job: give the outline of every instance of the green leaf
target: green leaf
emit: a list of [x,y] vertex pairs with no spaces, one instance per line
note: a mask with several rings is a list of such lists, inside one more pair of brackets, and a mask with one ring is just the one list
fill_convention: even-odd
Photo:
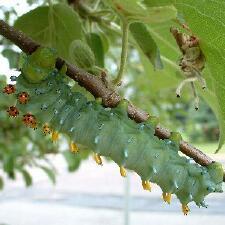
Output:
[[14,179],[15,179],[14,164],[14,159],[12,155],[7,155],[9,154],[5,155],[4,156],[3,167],[4,171],[8,174],[9,178]]
[[97,34],[100,36],[104,51],[104,53],[107,53],[109,49],[110,46],[108,45],[110,45],[109,40],[109,39],[105,33],[101,32]]
[[224,43],[225,26],[223,26],[225,15],[225,11],[221,11],[221,9],[225,8],[225,1],[217,1],[205,0],[204,2],[200,1],[190,0],[189,1],[183,0],[145,0],[144,3],[149,6],[161,6],[169,4],[174,4],[175,7],[177,7],[179,13],[182,13],[185,20],[187,24],[195,35],[200,39],[200,45],[203,52],[206,57],[208,70],[203,72],[210,92],[214,97],[210,98],[213,101],[215,101],[215,96],[219,104],[214,104],[214,102],[209,102],[207,98],[208,98],[208,94],[202,92],[202,95],[211,106],[213,106],[213,109],[216,114],[219,121],[220,127],[220,131],[219,150],[225,142],[225,83],[224,74],[225,56],[225,41]]
[[70,61],[74,64],[81,68],[86,69],[92,68],[95,64],[95,56],[90,47],[84,42],[80,40],[75,40],[71,43],[69,53]]
[[51,180],[54,185],[56,182],[55,172],[51,169],[47,167],[43,166],[39,166],[48,176],[50,180]]
[[156,43],[152,37],[147,27],[147,26],[142,23],[132,23],[130,26],[130,30],[135,40],[143,52],[151,62],[155,69],[162,69],[163,67],[163,65],[160,57],[160,53]]
[[[213,92],[208,89],[209,90],[204,91],[204,94],[202,90],[199,90],[204,97],[204,98],[207,103],[213,110],[215,114],[217,119],[219,122],[219,127],[220,131],[224,131],[224,127],[222,114],[219,104],[217,96]],[[218,147],[216,151],[216,153],[221,149],[223,145],[223,141],[221,141],[225,139],[225,132],[220,132],[220,138]]]
[[52,10],[46,6],[37,8],[23,15],[16,20],[15,25],[16,28],[21,30],[36,41],[43,45],[53,47],[57,49],[59,55],[67,60],[69,59],[69,47],[72,41],[76,39],[83,39],[82,26],[79,17],[74,10],[70,7],[64,4],[57,4],[53,6]]
[[68,169],[71,173],[72,172],[78,169],[80,164],[80,158],[76,155],[75,154],[70,152],[71,151],[67,151],[63,152],[63,155],[68,165]]
[[2,190],[4,186],[4,182],[2,177],[0,175],[0,190]]
[[24,170],[26,169],[21,169],[20,171],[22,174],[27,187],[31,186],[32,184],[32,178],[28,171]]
[[100,67],[103,68],[104,68],[104,48],[101,37],[96,33],[88,33],[86,37],[87,38],[87,42],[90,47],[92,50],[95,56],[95,64]]
[[4,49],[2,52],[2,54],[4,57],[8,59],[10,68],[15,68],[19,65],[18,64],[19,53],[18,53],[13,50],[8,48],[9,49]]
[[177,11],[173,5],[168,5],[161,7],[146,7],[145,5],[141,4],[141,0],[107,0],[107,3],[123,18],[127,20],[134,21],[139,21],[147,23],[160,23],[176,18],[177,12]]

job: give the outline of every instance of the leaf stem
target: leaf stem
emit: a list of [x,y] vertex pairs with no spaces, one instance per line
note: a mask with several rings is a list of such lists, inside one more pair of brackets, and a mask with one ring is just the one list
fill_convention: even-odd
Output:
[[117,76],[113,82],[113,84],[118,85],[119,85],[122,79],[124,72],[126,64],[128,49],[128,38],[129,28],[130,22],[126,20],[123,20],[122,25],[122,44],[121,57],[119,69]]

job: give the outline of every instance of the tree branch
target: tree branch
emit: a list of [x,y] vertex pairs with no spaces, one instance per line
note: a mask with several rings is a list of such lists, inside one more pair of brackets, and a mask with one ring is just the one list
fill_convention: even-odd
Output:
[[[102,98],[104,106],[109,107],[116,107],[121,99],[118,93],[111,89],[109,89],[101,79],[73,65],[66,63],[68,69],[66,73],[70,78],[78,82],[79,85],[85,88],[97,98],[98,97]],[[0,20],[0,34],[11,41],[21,49],[24,53],[30,54],[36,50],[40,45],[24,34],[10,26],[2,20]],[[206,166],[212,163],[213,161],[212,159],[196,148],[184,141],[180,141],[180,151],[186,155],[190,157],[202,166]],[[128,107],[128,113],[129,117],[138,123],[146,121],[149,117],[149,114],[140,109],[136,108],[135,106],[130,103]],[[158,124],[155,131],[155,135],[162,139],[170,138],[170,131]],[[58,58],[56,64],[56,68],[60,69],[65,62],[62,58]],[[225,172],[224,174],[224,182],[225,180]]]

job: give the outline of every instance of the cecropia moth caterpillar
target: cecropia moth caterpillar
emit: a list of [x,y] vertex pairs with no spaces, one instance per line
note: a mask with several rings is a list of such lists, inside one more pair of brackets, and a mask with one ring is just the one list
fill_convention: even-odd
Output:
[[205,206],[204,199],[207,194],[214,192],[222,192],[223,172],[222,165],[216,162],[204,167],[199,165],[188,158],[180,155],[178,143],[172,134],[171,139],[161,140],[155,136],[155,127],[151,120],[137,124],[127,116],[127,101],[123,100],[116,108],[104,108],[99,101],[88,101],[80,92],[74,92],[65,80],[65,76],[62,72],[55,69],[56,56],[55,51],[49,48],[38,48],[34,53],[26,58],[23,66],[21,75],[16,79],[16,88],[9,86],[3,90],[7,94],[16,94],[18,100],[16,105],[9,109],[9,116],[22,116],[22,120],[27,127],[42,129],[44,134],[51,134],[54,141],[56,141],[59,133],[67,135],[71,141],[70,147],[73,152],[78,152],[77,143],[84,145],[93,150],[95,159],[98,164],[102,165],[102,160],[101,156],[109,157],[119,166],[121,175],[126,177],[126,169],[134,171],[139,175],[142,181],[143,188],[146,190],[151,190],[150,182],[158,184],[162,189],[164,201],[170,203],[172,193],[175,194],[181,203],[184,214],[189,212],[188,203],[193,201],[199,206]]

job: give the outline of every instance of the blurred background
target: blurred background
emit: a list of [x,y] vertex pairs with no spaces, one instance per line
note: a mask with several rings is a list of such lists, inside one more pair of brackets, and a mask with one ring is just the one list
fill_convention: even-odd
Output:
[[[190,204],[191,213],[184,217],[180,209],[180,205],[175,198],[170,205],[166,205],[161,198],[161,190],[157,185],[153,185],[151,193],[142,190],[140,178],[130,171],[127,178],[121,178],[118,166],[113,162],[105,160],[102,168],[95,164],[88,149],[83,149],[79,154],[75,155],[69,152],[66,137],[61,137],[57,144],[53,144],[48,137],[43,137],[42,132],[26,129],[18,120],[10,119],[6,113],[7,106],[16,102],[13,97],[5,99],[1,93],[0,98],[0,186],[0,225],[33,225],[40,224],[45,225],[49,224],[58,225],[97,225],[101,224],[114,225],[181,224],[197,224],[202,223],[222,225],[225,220],[225,194],[212,194],[207,199],[208,209],[203,208],[199,209],[196,205]],[[179,72],[174,72],[170,67],[175,66],[165,62],[166,70],[162,72],[155,72],[144,56],[138,53],[136,49],[131,47],[129,53],[129,57],[125,80],[121,94],[132,101],[136,105],[153,114],[160,117],[160,122],[169,129],[178,131],[182,134],[183,138],[202,150],[216,160],[225,164],[225,154],[224,147],[217,155],[213,154],[218,146],[219,131],[218,122],[213,112],[205,101],[201,98],[199,110],[195,111],[192,97],[187,89],[181,99],[177,99],[175,93],[176,86],[181,78]],[[17,70],[19,62],[19,49],[0,36],[0,89],[4,87],[10,76],[20,74]],[[45,4],[45,1],[26,0],[0,0],[0,18],[11,24],[20,16],[41,4]],[[118,59],[120,52],[121,40],[116,32],[104,37],[104,32],[100,32],[105,43],[111,43],[105,57],[105,66],[112,75],[117,71]],[[162,24],[161,27],[153,27],[152,32],[157,38],[160,34],[160,30],[169,28]],[[173,57],[177,60],[180,55],[175,48]],[[80,88],[91,100],[90,95]],[[161,41],[166,42],[159,38],[159,47]]]

